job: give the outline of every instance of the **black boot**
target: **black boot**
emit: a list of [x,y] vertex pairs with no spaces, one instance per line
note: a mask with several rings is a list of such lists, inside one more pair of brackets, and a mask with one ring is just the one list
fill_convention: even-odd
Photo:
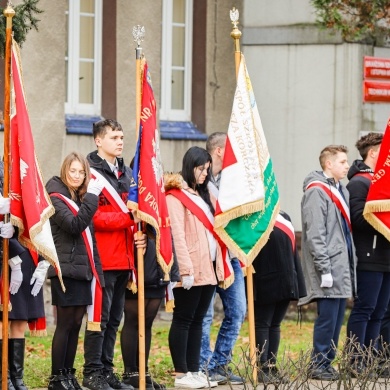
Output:
[[[134,371],[131,371],[126,369],[123,375],[122,376],[122,382],[133,387],[134,389],[138,389],[139,387],[139,373]],[[147,374],[145,380],[145,385],[146,389],[153,389],[153,385],[149,380],[148,384]],[[149,379],[151,379],[150,377],[149,375]]]
[[14,386],[15,390],[28,390],[23,381],[24,371],[24,365],[25,343],[25,338],[19,338],[17,339],[9,339],[8,351],[9,361],[10,378]]
[[73,389],[78,390],[82,390],[82,388],[78,382],[76,377],[75,375],[76,369],[72,368],[68,368],[70,369],[67,369],[68,379],[70,383],[71,384]]
[[[8,390],[15,390],[14,386],[10,378],[9,374],[9,372],[7,376],[8,378]],[[0,338],[0,361],[2,361],[2,341]],[[2,365],[0,365],[0,386],[2,386]]]
[[149,372],[147,371],[145,375],[146,388],[148,388],[150,384],[152,388],[156,390],[162,390],[166,389],[166,386],[163,384],[158,383],[154,381]]
[[56,375],[52,375],[49,380],[48,389],[49,390],[74,390],[73,386],[69,380],[67,373],[65,369],[60,369]]
[[269,385],[267,384],[273,383],[273,379],[270,368],[268,366],[266,363],[260,363],[258,366],[258,381],[259,383],[263,383],[265,385]]

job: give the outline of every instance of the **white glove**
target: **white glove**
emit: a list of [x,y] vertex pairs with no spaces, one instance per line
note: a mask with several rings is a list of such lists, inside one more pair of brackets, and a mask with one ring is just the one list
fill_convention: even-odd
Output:
[[30,285],[34,285],[31,291],[32,296],[37,296],[41,289],[46,278],[47,269],[49,268],[50,264],[47,260],[40,260],[32,276],[30,283]]
[[3,223],[5,222],[0,222],[0,237],[8,239],[13,237],[13,236],[15,232],[13,225],[12,226],[11,222]]
[[10,198],[5,198],[0,195],[0,214],[2,214],[2,215],[10,213]]
[[16,257],[11,258],[8,262],[11,269],[11,275],[9,285],[9,292],[13,295],[17,293],[22,283],[23,279],[23,275],[21,269],[21,265],[22,261],[20,257],[18,256],[14,256]]
[[331,274],[332,273],[327,273],[329,274],[322,274],[321,277],[321,283],[320,287],[323,288],[329,288],[333,286],[333,278]]
[[192,275],[186,275],[182,277],[182,287],[187,290],[188,290],[193,286],[194,282],[194,276]]
[[89,193],[96,194],[94,195],[99,196],[104,186],[104,183],[98,179],[91,179],[88,184],[87,191]]

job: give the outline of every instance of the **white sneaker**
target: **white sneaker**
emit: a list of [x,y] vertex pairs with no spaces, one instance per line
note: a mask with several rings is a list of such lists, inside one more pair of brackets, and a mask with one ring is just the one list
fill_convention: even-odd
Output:
[[180,378],[176,377],[174,382],[174,386],[180,388],[188,388],[197,389],[204,388],[205,384],[197,380],[191,373],[192,372],[189,372]]
[[211,387],[211,388],[219,386],[217,381],[213,381],[202,372],[200,371],[198,372],[192,372],[192,374],[193,378],[194,378],[201,383],[203,383],[207,389],[208,388]]

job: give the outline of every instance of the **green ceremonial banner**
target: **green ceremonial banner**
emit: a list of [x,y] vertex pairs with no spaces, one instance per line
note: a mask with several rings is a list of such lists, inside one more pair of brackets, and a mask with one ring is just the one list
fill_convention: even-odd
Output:
[[276,218],[279,212],[279,193],[267,145],[251,83],[243,55],[241,55],[241,60],[226,144],[215,218],[215,230],[228,247],[246,266],[250,265],[267,241],[275,223]]

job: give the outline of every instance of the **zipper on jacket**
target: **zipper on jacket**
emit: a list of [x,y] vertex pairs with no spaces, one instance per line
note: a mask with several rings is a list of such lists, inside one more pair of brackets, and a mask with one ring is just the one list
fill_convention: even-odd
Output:
[[375,251],[376,247],[377,239],[377,235],[374,235],[373,242],[373,248]]

